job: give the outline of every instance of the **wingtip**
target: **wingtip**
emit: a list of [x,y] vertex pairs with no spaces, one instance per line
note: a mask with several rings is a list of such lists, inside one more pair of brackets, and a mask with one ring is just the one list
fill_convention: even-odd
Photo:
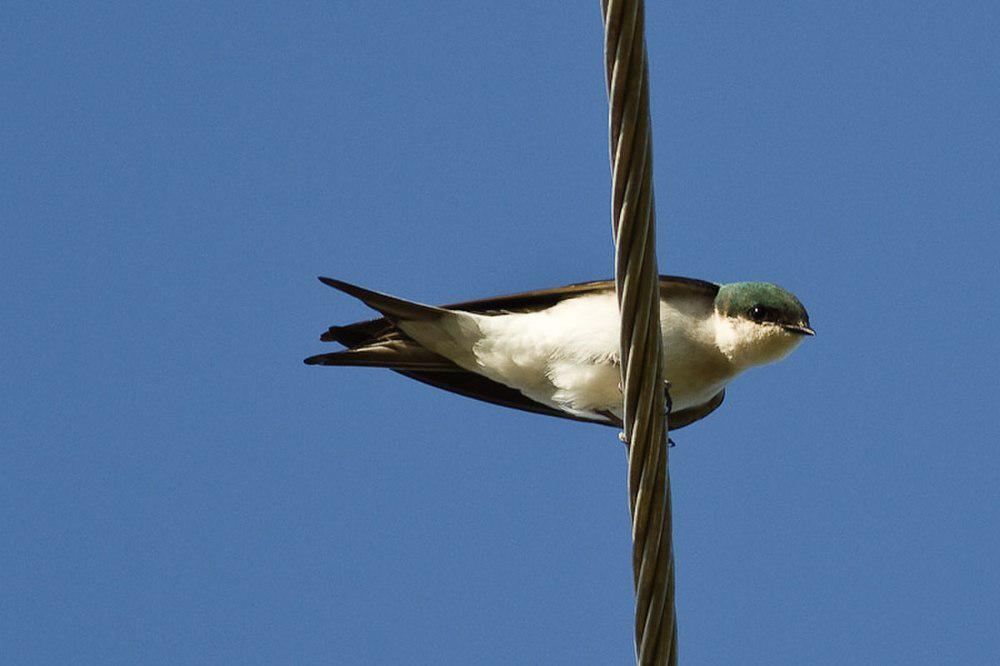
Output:
[[363,301],[370,296],[379,294],[350,283],[325,276],[318,276],[319,281],[328,286],[342,292],[358,298]]
[[324,284],[360,300],[373,309],[377,310],[387,317],[405,319],[418,319],[431,317],[437,318],[448,311],[439,308],[409,301],[332,278],[322,276],[318,279]]
[[313,356],[305,358],[302,362],[306,365],[316,365],[321,364],[321,356]]

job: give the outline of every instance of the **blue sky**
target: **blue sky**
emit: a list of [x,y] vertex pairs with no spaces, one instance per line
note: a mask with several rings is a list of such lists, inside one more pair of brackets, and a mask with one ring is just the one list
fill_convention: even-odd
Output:
[[[316,282],[323,273],[424,302],[446,302],[605,277],[613,270],[599,2],[584,3],[86,3],[6,3],[0,13],[0,250],[3,353],[0,357],[0,639],[7,663],[625,664],[632,659],[632,602],[625,457],[613,430],[510,411],[437,391],[384,371],[304,367],[326,326],[370,316],[364,307]],[[711,3],[671,1],[648,6],[661,271],[719,281],[770,280],[789,288],[807,305],[818,334],[784,362],[737,379],[719,413],[677,434],[672,452],[681,657],[688,664],[996,664],[1000,658],[1000,471],[997,338],[1000,152],[1000,9],[995,2]]]

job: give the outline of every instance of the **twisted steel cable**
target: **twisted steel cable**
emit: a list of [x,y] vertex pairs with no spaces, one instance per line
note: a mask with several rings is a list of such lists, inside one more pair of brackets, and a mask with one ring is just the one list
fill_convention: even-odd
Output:
[[674,564],[671,537],[672,528],[667,453],[663,359],[659,312],[659,285],[655,246],[655,221],[652,179],[652,144],[649,114],[648,65],[644,36],[644,3],[640,0],[602,0],[605,34],[605,53],[609,108],[609,141],[612,172],[612,223],[616,247],[616,289],[621,315],[621,362],[624,403],[624,435],[628,448],[628,486],[632,520],[636,658],[639,665],[677,664]]

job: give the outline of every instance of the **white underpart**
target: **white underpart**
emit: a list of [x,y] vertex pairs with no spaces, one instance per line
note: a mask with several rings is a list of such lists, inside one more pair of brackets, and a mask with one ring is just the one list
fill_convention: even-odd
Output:
[[776,324],[759,324],[746,319],[736,319],[717,317],[716,338],[720,350],[735,363],[743,368],[775,362],[785,357],[799,345],[803,339],[801,335],[790,333]]
[[[433,321],[399,321],[399,326],[419,343],[462,367],[518,390],[533,400],[578,416],[601,419],[603,411],[622,418],[619,359],[619,312],[613,292],[570,298],[542,311],[488,316],[461,312]],[[708,304],[692,300],[667,303],[661,300],[661,324],[666,350],[665,367],[675,411],[704,404],[746,367],[775,360],[787,354],[799,342],[798,338],[778,328],[719,316]]]

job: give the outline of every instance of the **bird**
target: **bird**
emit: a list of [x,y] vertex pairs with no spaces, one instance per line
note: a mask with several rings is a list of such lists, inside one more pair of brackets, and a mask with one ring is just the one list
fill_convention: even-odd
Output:
[[[503,406],[566,419],[622,427],[623,409],[620,361],[620,319],[614,281],[602,280],[438,306],[416,303],[325,276],[319,281],[357,299],[382,315],[375,319],[331,327],[319,337],[324,342],[337,341],[347,349],[306,357],[306,365],[383,367],[444,390]],[[794,294],[770,282],[717,283],[684,277],[660,275],[659,287],[665,385],[668,396],[670,430],[679,429],[706,417],[722,404],[727,385],[745,370],[783,359],[807,337],[815,335],[805,308]]]

